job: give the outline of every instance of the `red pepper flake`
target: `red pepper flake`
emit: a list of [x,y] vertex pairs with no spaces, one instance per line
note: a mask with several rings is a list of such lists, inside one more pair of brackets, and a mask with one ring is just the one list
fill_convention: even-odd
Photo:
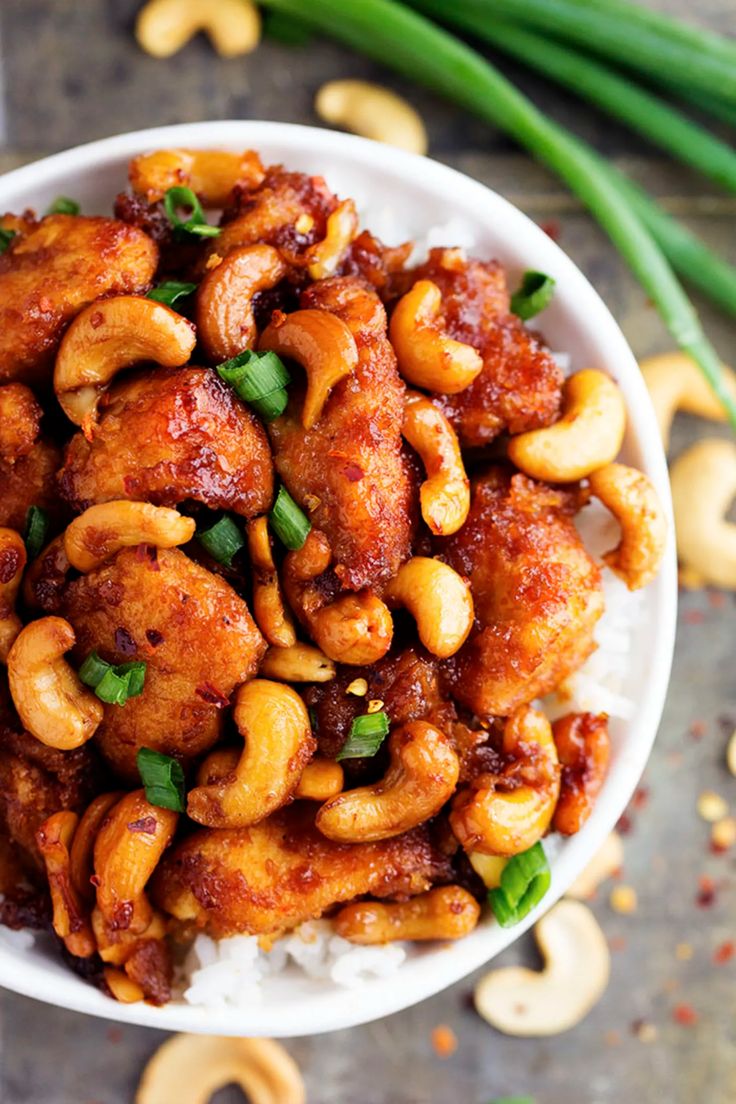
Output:
[[454,1031],[447,1025],[441,1024],[432,1029],[431,1036],[431,1043],[434,1050],[438,1057],[444,1059],[448,1058],[457,1051],[458,1044],[458,1040]]
[[89,880],[91,885],[98,889],[101,884],[101,880],[99,876],[95,874],[91,875]]
[[627,942],[625,938],[621,936],[614,936],[608,939],[609,949],[615,953],[624,951],[627,946]]
[[736,943],[732,940],[727,940],[719,945],[714,952],[713,957],[714,964],[721,965],[730,961],[736,953]]
[[157,828],[157,823],[156,819],[152,814],[134,821],[127,824],[127,829],[134,833],[141,833],[155,835]]
[[195,692],[202,700],[219,708],[226,708],[229,704],[229,699],[223,695],[214,687],[208,682],[207,682],[196,688]]
[[138,649],[135,639],[127,629],[123,627],[119,627],[115,630],[114,637],[116,650],[124,655],[129,656],[135,655]]
[[625,812],[620,818],[616,825],[616,829],[620,834],[625,836],[630,834],[633,829],[633,822],[629,814]]
[[689,733],[692,738],[697,741],[701,740],[706,735],[706,725],[704,721],[700,720],[694,720],[689,727]]
[[156,629],[148,629],[145,631],[146,639],[152,647],[157,647],[164,642],[164,635]]
[[690,610],[686,610],[683,614],[683,620],[685,624],[692,625],[703,623],[705,620],[705,613],[701,610],[694,609]]
[[123,1038],[123,1031],[117,1027],[109,1027],[106,1033],[108,1041],[114,1044],[117,1044],[121,1042]]
[[645,786],[640,786],[635,792],[631,801],[631,805],[634,809],[639,810],[643,808],[647,803],[649,799],[650,793],[649,787]]
[[716,591],[709,591],[708,596],[709,605],[714,609],[720,609],[724,607],[726,603],[726,596],[724,592],[715,590]]
[[365,474],[364,470],[356,463],[350,461],[343,467],[343,473],[348,480],[353,483],[362,480]]
[[716,884],[712,878],[704,875],[699,878],[699,891],[695,899],[697,906],[703,908],[711,907],[716,902]]
[[676,1005],[673,1011],[673,1019],[679,1024],[685,1026],[692,1026],[698,1022],[699,1016],[695,1009],[689,1003],[683,1002]]
[[93,329],[96,329],[104,323],[104,317],[101,311],[95,311],[90,318],[90,324]]
[[561,226],[557,220],[549,220],[540,224],[540,229],[555,242],[559,242],[561,235]]

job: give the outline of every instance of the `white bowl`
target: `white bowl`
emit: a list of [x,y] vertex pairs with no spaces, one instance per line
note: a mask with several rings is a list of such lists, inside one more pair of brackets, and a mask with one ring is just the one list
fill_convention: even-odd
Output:
[[[554,242],[520,211],[484,186],[436,162],[341,133],[280,123],[228,121],[179,125],[127,134],[87,144],[23,167],[0,178],[0,210],[43,209],[60,193],[79,200],[85,213],[110,213],[112,197],[125,186],[127,160],[145,150],[174,146],[258,149],[266,163],[283,162],[290,168],[324,175],[332,189],[344,196],[355,196],[360,207],[393,211],[399,241],[422,235],[429,227],[456,217],[475,232],[479,257],[496,257],[508,267],[513,281],[526,268],[542,269],[558,282],[552,305],[543,313],[542,328],[550,347],[570,353],[574,369],[592,366],[608,371],[618,382],[626,398],[630,422],[624,449],[625,459],[648,473],[669,509],[670,499],[666,464],[651,404],[636,362],[616,322],[589,282]],[[534,912],[519,926],[504,931],[489,917],[467,938],[450,946],[413,950],[396,975],[366,982],[357,992],[295,974],[281,974],[267,983],[261,1003],[252,1007],[211,1010],[177,1003],[161,1008],[116,1003],[74,975],[42,940],[32,945],[0,928],[0,985],[58,1006],[111,1019],[166,1029],[213,1034],[299,1036],[343,1028],[393,1013],[435,993],[476,969],[514,941],[538,916]],[[552,887],[542,903],[545,911],[572,882],[619,819],[642,773],[660,720],[673,652],[677,592],[674,544],[673,540],[658,579],[644,592],[641,619],[625,692],[637,705],[632,721],[612,723],[612,767],[594,812],[582,831],[554,850]]]

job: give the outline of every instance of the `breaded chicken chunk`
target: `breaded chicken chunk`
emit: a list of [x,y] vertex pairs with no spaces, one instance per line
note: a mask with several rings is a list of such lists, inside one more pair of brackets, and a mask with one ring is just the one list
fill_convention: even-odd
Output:
[[0,382],[19,380],[28,383],[46,384],[50,380],[54,356],[65,327],[79,311],[100,296],[112,293],[124,294],[145,291],[153,278],[158,254],[155,243],[141,231],[115,219],[58,214],[46,216],[30,233],[18,236],[0,257]]
[[284,415],[269,425],[276,468],[292,496],[308,513],[314,526],[326,533],[333,555],[335,572],[342,585],[351,591],[375,586],[392,577],[409,554],[412,519],[410,468],[402,452],[401,432],[405,389],[397,371],[395,355],[386,335],[386,313],[375,292],[353,277],[336,277],[315,283],[301,295],[301,308],[329,310],[345,322],[355,338],[359,356],[357,369],[334,387],[315,426],[304,431],[300,419],[304,391],[292,384],[290,405]]
[[60,463],[60,455],[57,448],[40,436],[41,408],[30,389],[23,384],[15,383],[0,386],[0,482],[2,489],[0,496],[0,525],[22,531],[29,506],[36,505],[56,513],[55,507],[58,497],[56,485],[56,472]]
[[440,288],[446,331],[452,338],[473,345],[482,356],[484,368],[474,382],[461,393],[440,397],[436,400],[452,423],[464,446],[483,446],[504,430],[514,434],[548,425],[560,415],[562,373],[549,352],[510,310],[510,297],[503,268],[496,262],[485,263],[466,259],[461,250],[432,249],[428,260],[413,272],[413,279],[430,279]]
[[330,906],[367,893],[380,897],[412,895],[427,889],[446,863],[431,844],[425,827],[378,843],[340,844],[327,839],[314,827],[314,809],[308,803],[296,803],[247,829],[198,830],[165,855],[155,874],[149,890],[155,903],[181,921],[189,922],[217,938],[240,932],[259,934],[289,929],[303,921],[321,916]]
[[470,581],[475,607],[475,625],[465,646],[445,664],[454,696],[479,716],[508,716],[516,707],[550,691],[580,666],[594,648],[593,629],[604,608],[600,571],[586,551],[572,520],[581,503],[578,490],[551,487],[496,467],[473,482],[471,511],[465,526],[454,536],[436,542],[441,557]]
[[270,509],[273,492],[273,471],[269,445],[263,426],[212,369],[189,367],[181,369],[158,369],[135,374],[116,385],[90,440],[79,431],[69,444],[60,478],[62,494],[77,512],[94,503],[127,498],[171,507],[192,499],[214,509],[223,509],[248,517]]
[[76,660],[80,663],[94,649],[111,664],[143,659],[147,663],[144,692],[121,706],[109,705],[95,737],[106,759],[123,778],[137,781],[136,752],[145,746],[186,762],[214,745],[222,730],[223,712],[235,687],[254,674],[265,650],[265,643],[251,617],[246,604],[225,581],[189,559],[183,552],[141,546],[120,551],[113,560],[68,585],[62,609],[77,633]]

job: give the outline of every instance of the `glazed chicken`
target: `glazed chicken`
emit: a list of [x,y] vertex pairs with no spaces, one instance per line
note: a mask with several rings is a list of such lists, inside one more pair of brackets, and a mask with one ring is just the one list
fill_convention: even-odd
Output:
[[31,390],[23,384],[15,383],[0,386],[0,479],[3,489],[0,498],[0,525],[19,530],[23,529],[28,510],[33,504],[58,514],[56,482],[56,474],[60,461],[60,453],[57,447],[43,437],[40,430],[42,411]]

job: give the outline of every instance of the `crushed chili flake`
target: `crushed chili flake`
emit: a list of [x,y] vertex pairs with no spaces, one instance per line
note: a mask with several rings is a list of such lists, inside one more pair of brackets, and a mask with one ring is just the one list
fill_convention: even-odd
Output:
[[114,635],[115,646],[118,652],[124,655],[131,656],[137,653],[137,645],[133,636],[126,628],[121,626],[116,629]]
[[639,810],[643,808],[648,802],[650,794],[650,790],[648,786],[639,786],[636,790],[631,801],[631,805],[634,809]]
[[540,229],[555,242],[559,242],[561,235],[561,226],[557,220],[548,220],[540,224]]
[[343,473],[350,482],[357,482],[363,479],[365,472],[357,463],[349,462],[343,466]]
[[697,741],[703,738],[706,732],[706,723],[701,720],[694,720],[689,727],[689,733],[692,738]]
[[121,1042],[123,1038],[123,1033],[121,1029],[116,1027],[109,1027],[106,1033],[108,1041],[114,1044],[117,1044]]
[[157,822],[155,817],[152,815],[140,818],[127,824],[127,829],[131,832],[155,835],[157,828]]
[[209,683],[205,683],[196,688],[195,692],[202,700],[219,708],[223,708],[227,707],[229,703],[229,699],[221,693]]
[[633,822],[631,817],[627,813],[623,813],[616,825],[616,830],[622,835],[629,835],[633,829]]
[[708,596],[708,600],[711,607],[715,609],[720,609],[724,607],[726,603],[726,594],[722,591],[709,591]]
[[736,943],[732,940],[726,940],[717,947],[713,955],[713,960],[714,964],[719,965],[727,963],[733,958],[736,953]]
[[627,940],[621,936],[614,936],[608,939],[609,948],[613,953],[625,951],[627,945]]
[[692,1026],[698,1022],[699,1016],[695,1009],[689,1003],[683,1002],[676,1005],[673,1011],[673,1017],[676,1022],[684,1026]]
[[685,624],[692,625],[703,623],[705,620],[705,613],[701,610],[694,609],[690,610],[686,610],[683,614],[683,620]]
[[145,631],[146,639],[152,647],[157,647],[164,642],[164,635],[156,629],[148,629]]
[[431,1033],[431,1040],[432,1046],[437,1056],[443,1059],[450,1057],[457,1050],[458,1044],[458,1040],[456,1035],[452,1028],[447,1025],[442,1024],[434,1027]]
[[705,908],[710,907],[716,902],[716,884],[712,878],[704,875],[699,878],[699,890],[696,896],[695,901],[698,907]]

